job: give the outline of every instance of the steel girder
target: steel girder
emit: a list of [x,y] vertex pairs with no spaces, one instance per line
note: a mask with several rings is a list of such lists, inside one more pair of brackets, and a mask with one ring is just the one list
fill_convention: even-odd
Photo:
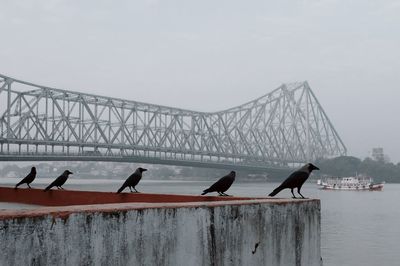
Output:
[[248,167],[278,167],[293,163],[301,163],[323,157],[337,156],[346,154],[346,148],[307,82],[284,84],[273,91],[251,102],[226,110],[214,113],[193,111],[126,100],[57,89],[41,86],[0,75],[0,159],[11,156],[54,158],[58,156],[76,158],[91,157],[101,160],[136,158],[145,158],[177,165],[183,162],[197,164],[240,165]]

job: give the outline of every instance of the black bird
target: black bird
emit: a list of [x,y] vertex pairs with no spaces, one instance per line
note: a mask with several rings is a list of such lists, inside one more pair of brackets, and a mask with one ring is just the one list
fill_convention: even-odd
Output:
[[134,173],[129,176],[123,184],[118,190],[117,193],[119,193],[123,191],[126,187],[129,187],[130,191],[133,192],[132,190],[132,186],[135,191],[136,192],[140,192],[135,189],[135,186],[138,184],[142,177],[142,173],[145,171],[147,171],[147,169],[139,167],[139,168],[136,169]]
[[36,176],[36,168],[34,167],[32,167],[30,173],[17,184],[16,183],[15,189],[22,184],[26,183],[29,188],[31,188],[30,183],[32,183],[34,180]]
[[315,170],[319,170],[319,168],[314,165],[310,163],[308,163],[302,167],[298,170],[292,173],[280,186],[273,190],[274,191],[268,195],[272,197],[279,193],[282,189],[290,188],[294,199],[295,198],[296,198],[293,192],[293,188],[297,188],[298,194],[300,194],[303,199],[304,197],[300,192],[302,186],[308,178],[312,171]]
[[48,191],[50,189],[55,186],[56,187],[59,189],[63,189],[62,186],[64,185],[68,178],[70,174],[74,174],[68,170],[65,170],[62,175],[61,175],[54,180],[50,185],[46,187],[44,191]]
[[203,191],[204,192],[200,195],[204,195],[211,192],[217,192],[222,196],[230,196],[226,194],[223,192],[227,191],[235,180],[236,173],[235,171],[231,171],[228,175],[224,176],[207,189]]

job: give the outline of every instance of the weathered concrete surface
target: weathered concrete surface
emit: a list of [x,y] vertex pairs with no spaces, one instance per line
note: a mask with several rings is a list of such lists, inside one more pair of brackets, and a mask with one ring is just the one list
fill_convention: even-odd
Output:
[[193,203],[133,203],[42,208],[28,211],[0,211],[0,265],[219,265],[320,265],[320,200],[257,200]]

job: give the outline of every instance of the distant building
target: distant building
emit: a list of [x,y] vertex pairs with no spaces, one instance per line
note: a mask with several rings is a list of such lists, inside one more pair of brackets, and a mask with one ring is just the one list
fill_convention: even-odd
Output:
[[382,162],[386,161],[385,160],[385,156],[384,153],[383,148],[379,147],[377,148],[373,148],[372,151],[372,158],[377,161]]

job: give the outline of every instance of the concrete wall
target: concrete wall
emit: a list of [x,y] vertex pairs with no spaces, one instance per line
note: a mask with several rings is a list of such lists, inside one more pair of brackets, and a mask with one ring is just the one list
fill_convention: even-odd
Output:
[[0,265],[219,265],[321,265],[320,242],[320,200],[249,200],[242,201],[195,203],[144,203],[108,204],[100,206],[91,205],[66,207],[49,207],[34,211],[0,211]]

